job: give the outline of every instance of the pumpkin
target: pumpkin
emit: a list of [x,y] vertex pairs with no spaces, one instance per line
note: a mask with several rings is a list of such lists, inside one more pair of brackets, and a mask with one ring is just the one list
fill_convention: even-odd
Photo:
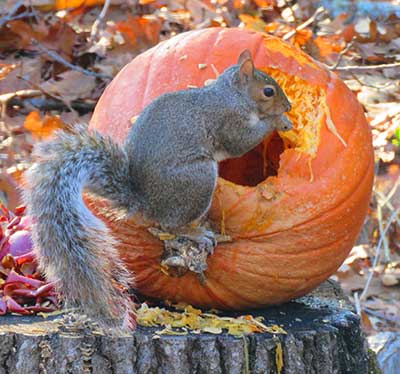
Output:
[[232,242],[219,244],[209,259],[204,284],[191,271],[180,277],[172,277],[160,265],[163,244],[146,230],[152,225],[137,215],[128,220],[117,220],[104,209],[104,203],[89,197],[89,206],[99,217],[108,222],[113,234],[119,241],[119,251],[127,266],[134,275],[137,289],[142,295],[176,302],[183,301],[200,307],[241,310],[281,303],[305,294],[333,274],[347,256],[357,237],[367,211],[373,180],[373,153],[370,131],[361,107],[352,93],[339,78],[301,51],[272,36],[240,29],[210,28],[180,34],[139,55],[120,72],[105,90],[96,107],[90,126],[122,143],[134,117],[152,100],[161,94],[194,86],[199,87],[232,64],[236,63],[238,55],[246,48],[252,52],[256,67],[273,76],[282,87],[292,104],[292,110],[287,114],[296,128],[286,133],[275,133],[243,157],[222,162],[219,166],[220,174],[209,214],[210,219],[216,229],[232,238]]

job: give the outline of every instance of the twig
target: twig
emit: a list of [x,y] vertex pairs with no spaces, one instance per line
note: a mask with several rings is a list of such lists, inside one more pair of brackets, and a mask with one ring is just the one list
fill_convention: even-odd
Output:
[[[69,109],[65,102],[51,98],[47,99],[38,99],[34,102],[29,99],[27,100],[23,100],[16,98],[9,100],[12,105],[22,106],[27,103],[28,103],[37,109],[41,111],[49,111],[53,110],[62,111]],[[70,105],[74,110],[80,114],[89,112],[93,110],[95,106],[95,102],[91,102],[73,101]]]
[[5,120],[6,116],[6,112],[7,106],[8,101],[17,96],[18,97],[33,97],[41,95],[41,92],[37,90],[20,90],[14,92],[2,94],[0,96],[0,128],[4,130],[8,135],[11,139],[11,131]]
[[34,45],[42,52],[45,53],[54,60],[71,69],[79,72],[85,75],[91,76],[104,79],[112,79],[112,77],[108,76],[108,75],[87,70],[71,63],[66,60],[58,54],[56,52],[48,50],[38,42],[36,40],[31,43]]
[[381,247],[382,247],[383,238],[388,230],[391,224],[395,219],[399,213],[400,212],[400,208],[398,208],[392,213],[380,238],[376,247],[375,256],[371,271],[369,274],[368,278],[363,291],[360,296],[360,302],[366,297],[367,291],[371,282],[375,269],[378,264],[378,263],[380,256]]
[[23,5],[23,0],[19,0],[11,9],[6,16],[2,17],[0,20],[0,27],[1,29],[4,25],[6,23],[11,20],[15,13],[17,12],[21,5]]
[[366,313],[376,317],[384,319],[388,321],[393,322],[397,324],[400,324],[400,318],[396,317],[387,316],[382,313],[375,311],[369,308],[365,308],[364,310]]
[[[392,205],[390,201],[389,201],[385,203],[385,205],[392,213],[395,209],[393,205]],[[385,197],[380,191],[376,190],[374,190],[374,192],[381,200],[385,199]],[[396,222],[399,227],[400,227],[400,218],[398,217],[396,217]],[[382,206],[384,206],[383,204]]]
[[69,103],[62,99],[62,97],[58,95],[54,94],[51,93],[42,88],[41,86],[33,82],[32,82],[25,78],[21,76],[18,76],[16,77],[24,81],[30,85],[35,89],[40,90],[43,94],[63,103],[72,113],[76,113],[76,112]]
[[397,63],[386,64],[376,65],[356,66],[347,66],[337,67],[331,70],[341,71],[352,72],[352,71],[359,72],[382,69],[400,67],[400,62],[395,62]]
[[291,38],[293,36],[299,31],[305,28],[314,22],[319,15],[325,12],[325,10],[323,7],[319,7],[310,18],[300,25],[293,30],[285,34],[282,38],[283,40],[287,40]]
[[353,40],[345,46],[345,48],[341,51],[340,52],[337,61],[332,66],[328,66],[328,69],[333,70],[335,70],[338,66],[342,60],[343,56],[347,53],[352,46],[354,42],[354,37]]
[[390,191],[386,197],[381,203],[381,206],[384,207],[391,199],[394,195],[396,191],[400,184],[400,177],[398,177],[395,183]]
[[0,114],[0,118],[4,118],[5,116],[6,105],[9,100],[15,97],[33,97],[38,96],[42,94],[42,92],[38,90],[32,90],[26,89],[28,90],[20,90],[15,92],[9,93],[7,93],[0,95],[0,109],[1,107]]
[[388,82],[384,84],[380,85],[373,85],[362,81],[354,72],[350,72],[352,78],[356,81],[362,86],[378,89],[381,89],[386,88],[392,85],[397,84],[397,81],[392,82]]
[[20,19],[23,18],[31,17],[35,16],[35,14],[34,12],[30,12],[26,11],[26,12],[21,13],[17,15],[11,16],[7,16],[7,22]]
[[93,24],[91,30],[90,37],[90,41],[94,41],[98,33],[100,24],[102,23],[105,16],[110,5],[110,1],[112,0],[105,0],[104,3],[103,7],[99,15]]
[[357,314],[361,317],[361,308],[360,299],[358,295],[358,292],[354,292],[353,297],[354,297],[354,301]]
[[382,212],[382,207],[378,202],[377,209],[377,214],[378,224],[379,234],[382,239],[383,246],[384,252],[385,262],[390,262],[389,245],[388,240],[385,234],[384,233],[383,223]]
[[[391,199],[394,195],[397,189],[400,184],[400,177],[398,177],[394,185],[388,194],[383,201],[379,200],[378,201],[377,212],[378,224],[379,232],[382,237],[383,234],[382,213],[382,209]],[[390,262],[389,244],[387,239],[385,235],[383,237],[383,242],[385,258],[386,262]]]

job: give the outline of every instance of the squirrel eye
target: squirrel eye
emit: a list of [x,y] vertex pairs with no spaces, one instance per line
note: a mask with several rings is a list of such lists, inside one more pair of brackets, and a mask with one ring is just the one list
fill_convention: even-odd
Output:
[[264,95],[268,97],[272,97],[275,93],[274,87],[273,89],[271,86],[268,86],[263,89],[263,91]]

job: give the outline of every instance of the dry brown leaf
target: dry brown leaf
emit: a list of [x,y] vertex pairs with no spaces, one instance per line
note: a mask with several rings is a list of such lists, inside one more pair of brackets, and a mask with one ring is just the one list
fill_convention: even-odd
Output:
[[394,286],[400,284],[400,274],[396,275],[398,276],[391,274],[383,274],[381,277],[382,284],[385,286],[389,287]]
[[16,64],[8,64],[0,63],[0,80],[4,79],[10,72],[16,68]]
[[1,202],[8,207],[6,208],[14,210],[21,202],[19,191],[18,193],[18,188],[16,183],[12,177],[6,173],[0,173],[0,202]]
[[390,266],[386,268],[384,272],[381,276],[381,280],[383,285],[389,287],[400,285],[400,264],[390,264]]
[[373,325],[368,315],[363,311],[361,311],[361,323],[363,330],[367,333],[371,333],[375,330],[374,329]]
[[15,66],[15,68],[8,72],[8,73],[4,78],[0,80],[0,95],[26,89],[32,89],[32,85],[18,77],[22,77],[33,84],[39,84],[42,80],[41,76],[41,72],[42,62],[39,56],[33,58],[26,58],[22,60],[20,59],[10,57],[5,60],[6,63]]
[[[43,46],[48,49],[57,53],[62,56],[65,60],[71,61],[74,46],[78,43],[79,39],[78,35],[72,27],[64,21],[60,19],[60,21],[54,24],[47,28],[47,35],[42,41]],[[52,61],[52,58],[42,54],[42,57]]]
[[8,37],[10,42],[9,45],[5,45],[2,43],[1,47],[7,49],[25,49],[30,46],[33,39],[38,40],[43,40],[47,35],[46,29],[29,24],[22,20],[15,20],[7,23],[7,26],[4,32],[9,35],[3,35],[3,37]]
[[43,83],[41,86],[45,91],[57,96],[59,96],[63,101],[70,102],[77,99],[88,99],[92,98],[92,94],[96,87],[96,78],[92,76],[89,76],[73,70],[69,70],[57,76],[57,79],[51,79]]
[[[71,26],[62,19],[57,19],[57,21],[49,25],[41,18],[37,23],[29,23],[22,20],[16,20],[8,22],[6,27],[4,27],[0,33],[0,49],[9,50],[33,50],[37,49],[32,43],[39,42],[47,49],[56,52],[68,60],[71,58],[74,45],[77,44],[79,36]],[[44,59],[53,60],[45,54],[40,54]]]
[[194,24],[199,24],[205,21],[214,19],[217,15],[215,5],[210,2],[206,1],[194,0],[187,0],[185,4],[185,9],[187,9],[191,15]]
[[354,43],[357,48],[363,60],[365,60],[371,63],[375,63],[376,64],[381,63],[385,63],[387,60],[387,55],[388,51],[386,46],[382,45],[378,45],[377,43],[373,42],[368,42],[363,43]]

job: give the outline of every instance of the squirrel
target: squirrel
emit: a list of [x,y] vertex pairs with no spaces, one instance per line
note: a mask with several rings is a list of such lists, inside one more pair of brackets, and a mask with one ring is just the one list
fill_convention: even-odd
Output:
[[273,78],[255,68],[250,52],[246,50],[240,54],[236,64],[229,67],[209,85],[161,95],[145,107],[130,130],[122,146],[95,131],[87,131],[84,125],[75,125],[67,131],[58,131],[51,140],[35,145],[33,153],[34,163],[25,175],[26,185],[23,197],[29,213],[33,218],[32,237],[40,268],[49,280],[54,281],[55,286],[66,305],[75,305],[97,320],[118,326],[125,320],[125,327],[129,325],[128,315],[134,310],[133,303],[125,292],[133,281],[118,255],[115,242],[105,224],[89,211],[82,200],[82,189],[111,201],[114,207],[129,215],[138,212],[166,231],[189,239],[209,249],[216,245],[213,233],[200,226],[195,227],[192,223],[205,216],[210,206],[217,179],[219,161],[240,156],[254,148],[273,130],[287,131],[292,128],[291,122],[282,114],[292,107],[283,91]]

